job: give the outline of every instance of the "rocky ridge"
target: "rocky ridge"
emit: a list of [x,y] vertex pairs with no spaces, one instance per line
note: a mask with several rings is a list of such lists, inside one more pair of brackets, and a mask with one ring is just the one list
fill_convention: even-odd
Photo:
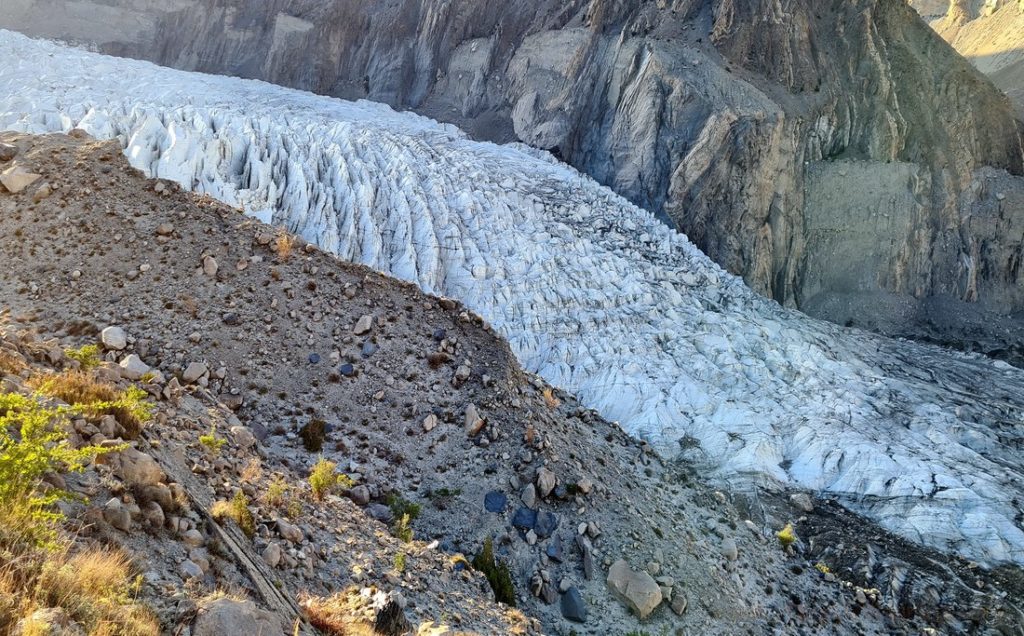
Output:
[[[20,370],[4,372],[4,391],[20,391],[34,374],[78,365],[63,351],[92,342],[106,350],[97,377],[120,386],[138,380],[157,404],[155,417],[132,447],[67,481],[85,500],[65,508],[82,541],[112,542],[130,550],[144,569],[141,597],[152,604],[167,631],[191,624],[192,634],[223,633],[247,624],[275,625],[291,634],[291,615],[313,616],[318,598],[353,589],[352,620],[379,617],[390,598],[414,624],[479,633],[604,633],[636,629],[628,607],[647,620],[644,629],[695,629],[703,633],[830,631],[837,633],[916,633],[923,625],[967,631],[1015,623],[1020,590],[1011,572],[984,572],[942,557],[942,570],[929,569],[927,556],[851,516],[822,523],[830,504],[806,496],[751,502],[708,489],[686,464],[666,462],[607,422],[518,368],[507,346],[477,317],[450,300],[434,298],[360,266],[346,264],[213,201],[184,193],[169,181],[146,181],[127,167],[116,145],[82,137],[3,135],[3,147],[31,183],[0,196],[0,248],[9,267],[0,287],[6,314],[2,349]],[[475,554],[489,537],[499,560],[508,564],[523,616],[494,604],[487,583],[455,556]],[[337,462],[352,484],[317,503],[305,483],[319,455]],[[252,538],[212,510],[244,494],[253,515]],[[100,421],[74,421],[76,439],[102,443],[125,433]],[[394,514],[413,510],[411,543],[397,536]],[[800,540],[785,550],[774,535],[789,520]],[[266,499],[274,481],[286,484],[289,506]],[[235,589],[235,599],[204,598],[217,587]],[[968,575],[977,593],[966,593],[957,581]],[[374,588],[384,595],[376,611]]]
[[373,99],[459,125],[477,138],[498,141],[520,140],[555,154],[685,232],[703,251],[762,294],[835,322],[956,345],[1020,362],[1022,216],[1012,203],[1023,193],[1021,139],[1012,106],[997,90],[928,30],[902,0],[811,1],[659,0],[536,0],[495,7],[477,0],[411,0],[388,4],[347,0],[257,1],[41,0],[14,0],[0,20],[0,26],[85,44],[111,54],[143,58],[179,68],[251,77],[340,97]]

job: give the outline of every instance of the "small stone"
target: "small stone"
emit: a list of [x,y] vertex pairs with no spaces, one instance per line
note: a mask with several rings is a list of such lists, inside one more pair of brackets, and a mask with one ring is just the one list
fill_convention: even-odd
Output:
[[52,193],[52,188],[49,184],[45,183],[39,187],[33,195],[32,199],[34,203],[39,203],[44,200],[48,198]]
[[532,509],[536,509],[537,505],[537,501],[536,486],[532,483],[523,488],[521,495],[521,500],[526,506]]
[[464,418],[466,436],[473,437],[479,434],[487,422],[480,416],[474,404],[469,404],[466,408]]
[[230,326],[237,326],[241,324],[241,318],[238,313],[234,312],[227,312],[222,315],[222,321],[225,325]]
[[536,484],[538,493],[541,498],[547,497],[554,489],[557,483],[557,477],[552,471],[545,467],[542,467],[537,470]]
[[121,377],[129,380],[136,381],[141,379],[142,377],[151,372],[151,368],[143,362],[139,356],[135,354],[130,354],[123,359],[119,364]]
[[0,182],[8,192],[15,194],[19,193],[39,179],[41,175],[28,172],[19,166],[15,165],[8,168],[0,173]]
[[365,506],[370,502],[370,493],[368,487],[364,485],[357,485],[349,491],[348,495],[351,500],[358,505]]
[[179,574],[185,579],[201,579],[203,576],[203,572],[199,565],[190,560],[186,560],[179,565]]
[[378,346],[374,343],[368,340],[362,344],[361,351],[361,356],[364,358],[369,358],[378,351]]
[[17,146],[5,143],[0,143],[0,162],[8,162],[12,160],[17,156],[18,152]]
[[452,385],[456,388],[461,387],[469,378],[471,374],[471,371],[469,367],[465,365],[461,365],[457,368],[452,380]]
[[182,380],[187,384],[192,384],[197,382],[202,377],[208,373],[208,367],[205,363],[199,362],[191,362],[186,368],[182,374]]
[[373,316],[369,315],[363,315],[357,322],[352,332],[357,336],[364,335],[372,329],[373,321]]
[[237,446],[243,449],[249,449],[256,445],[256,438],[249,428],[241,425],[236,425],[229,428],[229,433],[232,439]]
[[213,256],[208,255],[203,258],[202,264],[202,268],[205,275],[212,278],[216,276],[219,270],[219,266],[216,260]]
[[560,606],[562,614],[566,619],[576,622],[581,623],[585,622],[587,618],[587,610],[586,605],[578,589],[574,586],[568,588],[562,596]]
[[105,505],[103,511],[103,517],[106,522],[116,529],[126,532],[131,528],[131,515],[128,509],[124,506],[120,500],[116,498],[111,498]]
[[673,595],[673,599],[671,603],[671,610],[677,615],[683,615],[686,611],[688,602],[685,594],[678,590],[674,590]]
[[592,544],[588,538],[579,534],[576,538],[576,543],[581,553],[581,557],[585,578],[590,581],[594,575],[594,557]]
[[429,432],[435,428],[438,424],[438,420],[437,416],[431,413],[426,416],[423,421],[422,425],[424,432]]
[[339,371],[343,376],[348,377],[353,377],[355,374],[355,369],[353,365],[349,363],[346,363],[339,366]]
[[281,560],[282,556],[282,550],[280,544],[271,541],[262,552],[262,556],[265,562],[272,568],[277,567]]
[[540,538],[546,538],[552,535],[557,528],[559,521],[558,517],[554,513],[547,511],[542,511],[537,513],[534,528]]
[[545,551],[546,555],[555,562],[560,563],[564,562],[564,552],[562,542],[559,536],[556,534],[548,544]]
[[585,495],[590,493],[593,487],[593,482],[588,478],[584,477],[579,480],[576,484],[577,488],[579,492]]
[[514,513],[511,524],[515,527],[524,530],[530,530],[535,526],[537,519],[537,514],[534,510],[525,507],[521,507]]
[[504,513],[507,503],[507,496],[503,493],[499,491],[491,491],[486,494],[484,500],[484,506],[486,511],[493,513]]
[[160,505],[155,501],[151,501],[142,507],[142,517],[150,526],[157,529],[162,528],[165,522],[165,515],[163,510]]
[[394,514],[388,506],[379,503],[369,504],[366,509],[368,514],[373,518],[384,523],[390,523],[394,518]]
[[174,231],[174,227],[169,223],[162,223],[156,227],[156,231],[157,235],[162,236],[168,236],[172,235]]
[[165,480],[165,474],[153,457],[136,449],[129,447],[116,454],[117,468],[115,472],[131,487],[142,487],[156,484]]
[[317,353],[312,353],[308,355],[308,360],[310,364],[317,364],[321,361],[321,356]]
[[197,529],[189,529],[182,535],[182,540],[187,546],[198,547],[204,544],[205,540],[202,534]]
[[735,561],[738,557],[738,547],[735,540],[731,537],[726,537],[721,544],[721,553],[728,561]]
[[525,539],[527,544],[532,546],[536,544],[538,540],[538,537],[535,531],[532,529],[526,532]]
[[279,534],[285,539],[293,543],[300,543],[304,538],[304,534],[299,527],[281,519],[278,519],[276,523]]
[[814,509],[814,505],[810,496],[806,493],[794,493],[789,498],[791,503],[803,512],[812,512]]

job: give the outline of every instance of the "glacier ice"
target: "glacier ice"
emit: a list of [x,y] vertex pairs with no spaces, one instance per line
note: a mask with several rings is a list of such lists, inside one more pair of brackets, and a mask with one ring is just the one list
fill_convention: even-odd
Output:
[[655,218],[570,168],[526,146],[477,143],[452,126],[364,101],[348,102],[251,81],[175,71],[146,63],[96,55],[0,30],[0,129],[40,133],[81,128],[99,138],[118,139],[134,167],[243,208],[246,213],[286,227],[333,253],[417,283],[425,290],[461,299],[505,335],[523,364],[665,452],[701,462],[710,477],[737,485],[756,483],[822,491],[906,538],[985,562],[1024,562],[1024,530],[1016,517],[1024,488],[1024,373],[1002,363],[859,332],[816,321],[759,297]]

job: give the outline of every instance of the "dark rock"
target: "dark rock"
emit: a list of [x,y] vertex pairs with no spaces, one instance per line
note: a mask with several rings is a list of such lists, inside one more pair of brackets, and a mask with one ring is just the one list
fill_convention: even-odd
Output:
[[438,342],[440,342],[446,338],[446,330],[442,328],[436,328],[433,333],[433,339]]
[[554,513],[547,511],[537,512],[534,529],[539,538],[545,538],[551,536],[558,527],[559,519]]
[[394,517],[392,510],[387,506],[379,503],[369,504],[366,509],[368,514],[373,518],[384,523],[388,523],[392,521]]
[[361,354],[363,358],[368,358],[378,351],[378,346],[370,340],[368,340],[363,343],[361,350]]
[[507,496],[503,493],[499,491],[493,491],[486,494],[484,500],[485,509],[489,512],[494,513],[501,513],[505,511],[507,504]]
[[229,326],[237,326],[242,322],[238,314],[233,312],[223,314],[222,319],[223,323]]
[[402,636],[413,631],[412,626],[408,620],[401,605],[392,598],[379,610],[374,621],[373,633],[385,636]]
[[10,161],[16,157],[18,153],[18,148],[15,146],[10,144],[2,143],[0,146],[0,162],[6,162]]
[[317,353],[311,353],[308,357],[308,361],[312,364],[316,364],[320,362],[321,358],[321,356]]
[[512,520],[512,525],[515,527],[526,531],[534,528],[537,522],[537,512],[527,507],[520,507],[515,513]]
[[562,542],[559,536],[556,533],[546,547],[546,553],[549,558],[558,563],[562,563],[564,559],[564,554]]
[[352,377],[356,374],[355,367],[350,363],[345,363],[340,365],[338,369],[341,374],[346,377]]
[[581,559],[585,578],[589,580],[593,579],[595,566],[593,552],[593,547],[589,539],[584,535],[577,535],[576,542],[581,554]]
[[561,611],[563,616],[567,619],[576,622],[582,623],[586,621],[587,617],[587,610],[585,602],[577,587],[573,586],[568,589],[562,596],[561,601]]

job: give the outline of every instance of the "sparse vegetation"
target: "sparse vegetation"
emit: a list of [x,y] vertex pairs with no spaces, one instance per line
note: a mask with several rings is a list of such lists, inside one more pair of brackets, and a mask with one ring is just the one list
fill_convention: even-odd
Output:
[[26,367],[24,361],[19,357],[7,351],[0,350],[0,375],[8,374],[11,375],[19,375]]
[[386,503],[391,510],[395,517],[399,519],[404,516],[409,516],[410,520],[414,520],[419,517],[421,510],[420,504],[411,502],[396,494],[389,494],[386,499]]
[[344,489],[350,489],[356,484],[350,477],[336,472],[336,463],[320,457],[310,472],[309,481],[314,498],[321,499],[337,488]]
[[512,607],[516,607],[515,593],[510,571],[507,565],[495,559],[493,551],[493,542],[491,538],[487,538],[484,542],[481,552],[474,557],[472,564],[474,569],[484,574],[495,595],[495,600]]
[[373,621],[374,615],[367,598],[361,595],[358,587],[351,587],[328,598],[314,597],[303,597],[298,601],[310,623],[321,632],[330,636],[374,636]]
[[138,437],[145,423],[151,419],[153,404],[146,400],[146,392],[134,385],[122,390],[112,384],[99,380],[90,372],[75,370],[70,370],[59,373],[46,374],[30,380],[29,384],[41,395],[58,399],[72,406],[86,416],[97,417],[104,415],[113,415],[124,431],[125,436],[130,439]]
[[547,407],[553,409],[559,407],[561,403],[558,399],[554,396],[553,389],[549,387],[544,389],[542,393],[544,401]]
[[823,574],[830,574],[831,572],[830,568],[823,562],[820,561],[815,564],[815,568]]
[[98,345],[92,344],[85,345],[77,349],[66,349],[64,352],[67,357],[78,362],[81,370],[88,371],[100,366],[101,360],[100,349]]
[[410,526],[411,520],[409,514],[403,514],[394,525],[393,532],[395,536],[405,543],[409,543],[413,540],[414,534]]
[[321,452],[326,435],[326,422],[321,419],[313,419],[299,430],[299,435],[303,441],[304,446],[307,451],[313,453],[317,453]]
[[199,442],[213,455],[219,455],[222,448],[226,443],[226,439],[217,436],[215,427],[211,424],[210,433],[199,436]]
[[397,572],[402,573],[405,571],[407,563],[407,555],[403,552],[398,552],[394,558],[394,567]]
[[281,230],[278,233],[275,239],[274,246],[275,252],[281,262],[286,262],[292,255],[297,240],[295,236]]
[[230,519],[234,521],[247,537],[251,539],[255,534],[255,520],[248,506],[248,497],[239,489],[230,502],[222,501],[215,502],[211,510],[211,514],[216,520],[221,521],[225,519]]
[[279,508],[285,504],[286,498],[289,488],[287,482],[279,475],[275,475],[271,480],[263,497],[264,503],[275,508]]
[[11,633],[20,620],[23,634],[51,633],[43,609],[60,608],[88,634],[156,635],[160,630],[151,613],[133,600],[135,589],[131,584],[132,574],[129,561],[121,552],[101,549],[73,552],[67,539],[61,536],[58,525],[64,518],[52,505],[69,495],[59,490],[42,488],[42,477],[52,471],[80,471],[99,454],[120,449],[91,446],[72,448],[61,425],[70,410],[46,406],[33,397],[12,393],[0,394],[0,633]]
[[796,542],[797,538],[793,525],[791,523],[787,523],[785,527],[776,533],[776,535],[783,548],[787,548]]

